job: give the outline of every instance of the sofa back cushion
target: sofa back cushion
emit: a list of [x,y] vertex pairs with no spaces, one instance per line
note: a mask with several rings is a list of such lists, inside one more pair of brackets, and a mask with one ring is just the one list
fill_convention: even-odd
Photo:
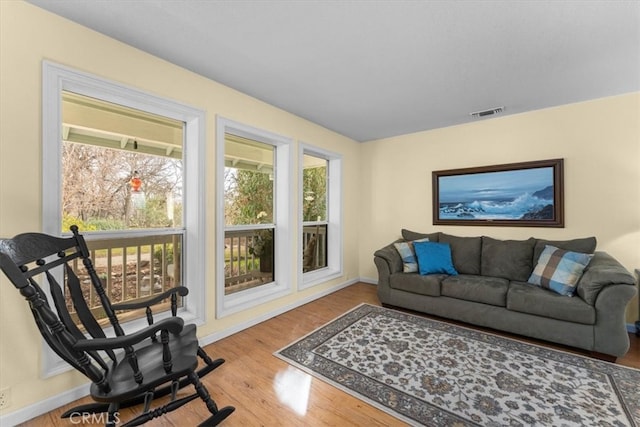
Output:
[[525,240],[498,240],[483,235],[482,240],[481,271],[481,275],[486,276],[499,277],[522,282],[526,282],[530,276],[533,269],[533,251],[537,240],[533,238]]
[[432,242],[438,242],[439,238],[440,232],[428,233],[421,233],[412,231],[405,229],[401,229],[401,233],[404,240],[411,241],[427,238]]
[[586,238],[581,238],[569,240],[558,241],[538,239],[534,248],[533,261],[534,266],[537,262],[546,245],[552,246],[569,251],[589,254],[593,254],[596,248],[597,242],[595,237],[588,237]]
[[481,261],[482,237],[461,237],[440,233],[439,240],[440,243],[448,243],[451,248],[452,258],[454,266],[457,272],[461,274],[479,275],[481,271]]

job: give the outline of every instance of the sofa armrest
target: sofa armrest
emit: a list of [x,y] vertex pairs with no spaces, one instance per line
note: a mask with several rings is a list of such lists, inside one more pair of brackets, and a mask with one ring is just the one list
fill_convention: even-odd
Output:
[[381,258],[386,262],[390,274],[403,271],[403,265],[402,260],[397,250],[394,245],[395,243],[404,241],[402,239],[398,239],[392,243],[374,252],[374,261],[376,257]]
[[595,305],[598,296],[605,287],[615,285],[626,285],[635,286],[635,281],[633,276],[614,258],[606,252],[596,252],[584,272],[577,286],[577,292],[579,296],[591,305]]
[[596,315],[596,323],[594,326],[594,351],[619,357],[623,356],[628,350],[630,345],[629,338],[626,327],[626,309],[629,302],[636,294],[636,288],[627,284],[621,285],[606,286],[600,292],[595,303]]
[[374,254],[374,262],[377,268],[378,274],[377,294],[379,299],[382,303],[387,303],[390,299],[391,294],[390,281],[390,277],[392,273],[402,272],[403,268],[402,260],[398,252],[393,244],[394,243],[404,241],[400,239],[378,250]]

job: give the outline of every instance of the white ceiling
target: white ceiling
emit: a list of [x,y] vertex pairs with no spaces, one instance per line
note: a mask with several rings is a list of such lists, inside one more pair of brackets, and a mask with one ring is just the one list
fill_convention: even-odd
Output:
[[29,0],[36,5],[164,59],[360,141],[365,141],[469,122],[471,112],[504,105],[506,115],[640,90],[640,2],[615,0],[531,1],[355,1],[292,1],[258,0],[231,1],[147,0],[137,1],[55,0]]

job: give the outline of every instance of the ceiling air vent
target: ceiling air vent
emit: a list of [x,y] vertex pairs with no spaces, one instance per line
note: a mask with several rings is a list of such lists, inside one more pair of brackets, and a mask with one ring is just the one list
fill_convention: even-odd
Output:
[[497,107],[486,110],[474,112],[470,113],[470,115],[476,118],[478,118],[493,115],[502,112],[505,108],[501,106],[502,107]]

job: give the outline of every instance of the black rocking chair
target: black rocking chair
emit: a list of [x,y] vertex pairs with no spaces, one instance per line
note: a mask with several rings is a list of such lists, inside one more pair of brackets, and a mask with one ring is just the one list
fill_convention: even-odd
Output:
[[[96,403],[76,407],[63,414],[63,418],[80,413],[106,413],[106,427],[115,426],[119,419],[119,409],[143,404],[142,412],[122,426],[136,426],[176,409],[199,397],[212,415],[199,425],[204,426],[216,426],[236,409],[230,406],[219,409],[200,379],[223,363],[223,359],[212,360],[198,344],[195,324],[184,325],[184,320],[177,316],[178,296],[187,296],[187,288],[179,286],[139,302],[116,304],[111,303],[93,266],[86,243],[76,227],[72,226],[73,237],[60,238],[38,233],[25,233],[10,239],[0,240],[0,268],[28,302],[38,328],[48,345],[63,359],[91,380],[90,394]],[[81,260],[116,336],[108,338],[89,308],[83,296],[80,282],[71,265],[76,258]],[[131,334],[125,334],[116,315],[115,311],[145,309],[148,326]],[[169,298],[171,303],[171,316],[154,323],[151,306]],[[65,302],[64,290],[55,277],[63,277],[75,311],[87,334],[83,333],[73,320]],[[196,391],[185,397],[177,398],[177,391],[190,383]],[[152,400],[171,393],[170,401],[161,406],[152,408]],[[45,294],[34,277],[46,278],[49,292]],[[197,370],[199,359],[203,361],[203,367]]]

